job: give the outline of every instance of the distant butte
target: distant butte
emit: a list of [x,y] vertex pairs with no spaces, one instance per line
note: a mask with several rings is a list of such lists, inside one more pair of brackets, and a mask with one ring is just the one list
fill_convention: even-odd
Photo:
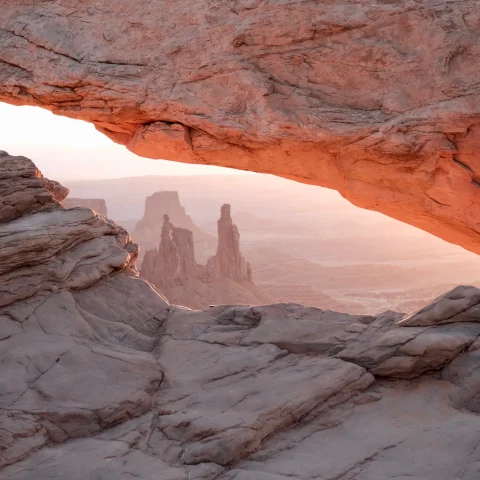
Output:
[[144,214],[142,218],[137,224],[133,233],[136,240],[141,246],[141,257],[148,250],[156,247],[161,236],[163,220],[166,214],[174,225],[191,231],[193,235],[193,241],[197,244],[197,248],[203,251],[204,244],[214,244],[216,240],[213,236],[205,232],[195,225],[191,218],[186,212],[185,208],[181,204],[178,192],[174,191],[160,191],[154,193],[146,198]]
[[95,211],[100,215],[107,217],[108,215],[107,207],[106,203],[104,199],[94,199],[72,198],[66,198],[63,202],[64,207],[68,209],[69,208],[73,208],[77,207],[84,208],[89,208]]

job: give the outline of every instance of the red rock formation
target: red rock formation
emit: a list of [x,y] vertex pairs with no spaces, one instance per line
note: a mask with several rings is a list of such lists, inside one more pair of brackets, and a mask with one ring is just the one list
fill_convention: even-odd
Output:
[[168,215],[164,215],[160,244],[156,249],[146,251],[143,261],[141,275],[155,285],[171,302],[193,308],[205,308],[211,304],[242,303],[264,303],[273,301],[273,299],[259,290],[253,283],[250,265],[244,259],[240,251],[239,240],[240,236],[237,228],[233,223],[230,214],[230,205],[223,205],[221,209],[221,216],[218,222],[218,246],[216,255],[208,259],[206,266],[197,264],[195,260],[194,244],[192,232],[186,229],[173,226]]
[[221,216],[218,222],[218,245],[216,255],[207,261],[207,271],[214,277],[227,277],[239,281],[253,283],[250,264],[244,260],[240,250],[240,235],[237,227],[233,223],[230,213],[231,209],[230,205],[226,204],[221,207]]
[[258,0],[177,2],[144,0],[95,3],[71,0],[67,3],[3,0],[0,22],[0,100],[19,105],[38,105],[56,113],[93,122],[97,129],[141,156],[204,164],[214,164],[274,174],[335,189],[357,206],[379,211],[480,253],[480,169],[478,159],[480,106],[478,90],[480,11],[478,1],[423,0],[415,1],[298,0],[262,2]]
[[85,208],[89,208],[94,211],[101,215],[106,217],[108,216],[107,207],[106,203],[104,199],[94,199],[72,198],[66,198],[63,202],[64,208],[73,208],[78,207]]
[[162,191],[152,194],[146,198],[144,216],[137,224],[133,235],[143,251],[149,250],[157,246],[158,238],[163,235],[162,230],[162,220],[166,214],[174,226],[186,229],[192,232],[193,236],[193,240],[200,249],[204,243],[213,243],[216,239],[196,226],[180,202],[178,192],[174,191]]
[[183,277],[187,277],[190,275],[194,275],[198,269],[198,265],[196,264],[194,246],[193,235],[191,231],[186,229],[177,227],[172,229],[172,240],[177,247],[179,258],[178,273]]
[[145,254],[142,266],[142,276],[157,286],[158,289],[164,290],[182,282],[189,277],[194,277],[196,272],[202,267],[195,263],[193,240],[193,236],[191,231],[178,227],[174,227],[170,220],[168,215],[164,215],[164,220],[159,247],[152,250],[148,250]]

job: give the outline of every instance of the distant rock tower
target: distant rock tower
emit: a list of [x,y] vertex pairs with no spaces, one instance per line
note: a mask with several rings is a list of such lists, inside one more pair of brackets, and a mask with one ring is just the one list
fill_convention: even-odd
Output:
[[172,226],[178,227],[189,230],[192,234],[197,248],[201,248],[203,244],[214,245],[215,238],[202,230],[194,224],[191,217],[187,214],[185,208],[181,205],[179,195],[177,191],[160,191],[151,195],[146,198],[144,216],[137,224],[132,236],[140,244],[141,248],[145,252],[154,248],[158,243],[158,238],[162,236],[162,220],[167,214]]
[[193,237],[192,232],[186,229],[174,226],[170,221],[169,215],[164,215],[164,219],[161,234],[160,243],[158,247],[145,253],[142,266],[142,276],[157,286],[157,288],[168,288],[174,285],[182,284],[184,279],[197,276],[203,267],[197,264],[195,260]]
[[233,224],[231,216],[231,206],[225,203],[221,208],[221,215],[218,221],[218,245],[216,255],[207,261],[207,270],[211,276],[226,277],[239,281],[252,283],[252,276],[250,264],[246,262],[240,250],[240,235],[237,226]]
[[196,264],[193,237],[192,232],[187,229],[173,226],[168,215],[164,215],[159,247],[146,251],[142,264],[141,275],[156,286],[167,298],[178,304],[189,306],[193,308],[206,308],[209,304],[234,303],[246,303],[250,304],[267,303],[274,300],[262,292],[253,283],[250,265],[245,260],[240,251],[240,235],[237,228],[233,223],[230,212],[230,205],[226,204],[221,207],[221,215],[218,221],[218,242],[216,254],[208,259],[206,265]]

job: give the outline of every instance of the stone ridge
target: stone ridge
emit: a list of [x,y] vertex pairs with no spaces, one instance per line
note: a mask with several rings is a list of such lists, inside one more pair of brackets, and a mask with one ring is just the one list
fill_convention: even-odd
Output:
[[29,213],[44,212],[54,210],[59,208],[59,202],[63,201],[69,193],[68,189],[62,186],[58,182],[45,179],[33,163],[33,162],[25,157],[13,157],[4,151],[0,151],[0,223],[9,222]]
[[477,157],[480,138],[480,109],[478,100],[479,6],[476,0],[373,1],[333,0],[319,4],[316,0],[265,1],[258,0],[177,2],[168,0],[153,3],[149,0],[105,2],[100,6],[77,0],[62,3],[3,0],[0,22],[0,100],[17,105],[37,105],[55,113],[92,122],[97,129],[140,156],[223,166],[274,174],[299,181],[334,188],[355,205],[380,212],[416,226],[480,254],[480,174]]

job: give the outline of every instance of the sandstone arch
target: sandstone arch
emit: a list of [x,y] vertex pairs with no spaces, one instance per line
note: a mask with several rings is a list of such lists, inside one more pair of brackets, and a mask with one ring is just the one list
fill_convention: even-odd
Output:
[[480,167],[476,150],[480,142],[480,105],[478,97],[479,37],[480,12],[477,1],[426,0],[357,2],[353,0],[314,1],[210,0],[187,2],[137,0],[110,2],[67,0],[40,3],[30,0],[4,0],[0,22],[0,100],[19,105],[38,105],[59,114],[95,123],[96,128],[140,156],[212,164],[274,174],[335,189],[354,204],[384,213],[480,253]]

